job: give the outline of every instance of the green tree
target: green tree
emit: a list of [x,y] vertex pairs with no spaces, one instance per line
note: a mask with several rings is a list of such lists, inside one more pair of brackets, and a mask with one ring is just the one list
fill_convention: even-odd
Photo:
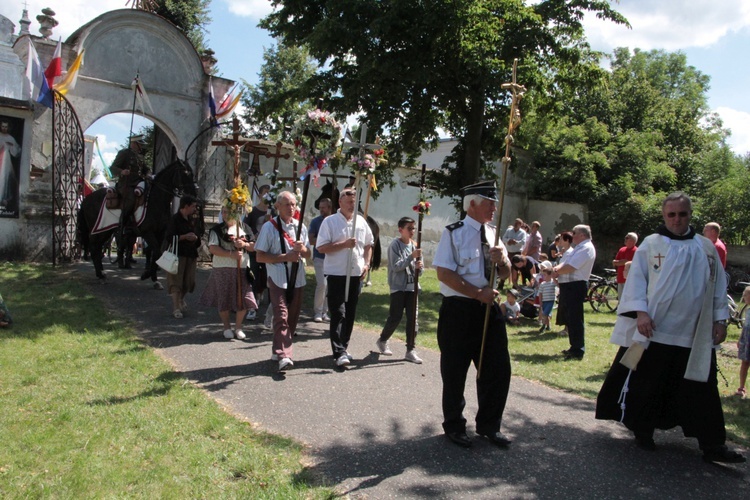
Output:
[[595,65],[583,64],[588,52],[581,22],[585,11],[624,25],[628,22],[604,0],[542,1],[532,5],[522,0],[462,0],[447,2],[440,0],[394,0],[387,2],[376,0],[336,1],[325,0],[274,0],[276,10],[262,21],[261,25],[286,44],[305,45],[323,67],[305,89],[309,96],[326,95],[332,108],[347,114],[361,112],[373,133],[389,132],[389,155],[413,161],[428,141],[437,141],[437,130],[440,126],[460,141],[453,154],[457,164],[442,180],[441,189],[444,194],[455,195],[457,186],[474,181],[482,174],[483,162],[503,156],[502,142],[507,121],[509,97],[500,86],[510,80],[513,59],[520,58],[519,81],[530,87],[554,91],[571,75],[593,70]]
[[209,7],[211,0],[158,0],[156,7],[153,12],[163,17],[171,22],[186,35],[200,55],[208,49],[206,38],[206,26],[210,23],[211,19],[209,15]]
[[637,230],[651,232],[658,221],[658,200],[667,192],[680,188],[695,197],[703,196],[713,181],[723,175],[719,151],[723,146],[726,135],[717,116],[709,110],[706,94],[710,78],[688,64],[684,53],[648,52],[620,48],[613,52],[610,70],[602,74],[599,81],[581,88],[563,88],[564,104],[557,106],[557,113],[551,116],[534,109],[521,130],[521,142],[528,147],[534,158],[535,168],[525,172],[535,197],[560,201],[573,201],[589,205],[591,223],[598,234],[621,237],[626,231]]
[[310,58],[308,50],[304,47],[293,47],[281,45],[264,50],[264,62],[259,73],[259,81],[256,86],[243,80],[246,91],[241,99],[247,111],[243,117],[247,123],[251,123],[254,133],[263,138],[272,139],[289,140],[284,133],[284,127],[288,127],[306,110],[314,106],[314,100],[304,97],[300,91],[317,71],[317,64]]

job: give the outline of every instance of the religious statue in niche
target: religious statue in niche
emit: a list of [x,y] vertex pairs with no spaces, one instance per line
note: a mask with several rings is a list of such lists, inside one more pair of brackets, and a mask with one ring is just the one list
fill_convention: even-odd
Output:
[[0,115],[0,217],[15,218],[19,217],[19,195],[20,161],[23,130],[23,119]]

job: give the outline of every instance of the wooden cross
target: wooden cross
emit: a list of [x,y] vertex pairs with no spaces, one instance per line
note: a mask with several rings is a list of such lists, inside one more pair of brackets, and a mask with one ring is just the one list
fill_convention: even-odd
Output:
[[240,128],[238,119],[235,115],[232,120],[232,139],[228,139],[217,141],[212,141],[211,145],[220,146],[224,146],[232,148],[234,153],[233,183],[235,187],[239,185],[240,181],[240,176],[239,169],[241,157],[241,151],[244,146],[253,141],[240,139]]
[[660,253],[655,256],[655,257],[658,261],[658,267],[662,266],[661,265],[661,261],[666,257],[664,255],[663,257]]

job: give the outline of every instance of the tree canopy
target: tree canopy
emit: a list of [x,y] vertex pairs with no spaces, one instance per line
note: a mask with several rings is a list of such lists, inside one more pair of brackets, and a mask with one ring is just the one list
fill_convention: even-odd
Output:
[[199,53],[203,53],[208,48],[205,36],[206,34],[206,27],[211,21],[209,14],[209,5],[211,0],[159,0],[156,4],[155,8],[153,12],[163,17],[171,22],[185,34]]
[[722,178],[726,168],[718,164],[723,156],[719,153],[726,135],[717,116],[709,110],[706,94],[710,78],[688,64],[684,54],[656,50],[648,52],[619,48],[611,56],[611,67],[596,84],[566,92],[561,104],[552,116],[533,111],[521,130],[520,141],[533,155],[535,167],[519,174],[527,178],[534,197],[587,204],[590,210],[590,219],[599,234],[622,235],[630,231],[651,233],[659,219],[659,199],[667,192],[680,189],[700,198],[717,179]]
[[509,96],[500,86],[510,80],[513,60],[519,58],[518,80],[529,88],[540,89],[539,101],[550,101],[568,79],[586,78],[586,74],[599,71],[584,39],[582,20],[585,11],[620,24],[628,23],[606,0],[542,1],[531,5],[522,0],[460,0],[449,2],[438,0],[394,0],[387,2],[376,0],[278,0],[273,2],[276,10],[260,23],[286,45],[306,46],[322,67],[303,88],[308,97],[327,95],[329,108],[347,115],[362,112],[372,134],[387,134],[391,158],[407,157],[407,162],[415,160],[427,141],[436,141],[439,127],[460,141],[454,153],[456,166],[446,171],[440,183],[441,193],[455,196],[458,187],[476,180],[481,175],[484,162],[502,157]]

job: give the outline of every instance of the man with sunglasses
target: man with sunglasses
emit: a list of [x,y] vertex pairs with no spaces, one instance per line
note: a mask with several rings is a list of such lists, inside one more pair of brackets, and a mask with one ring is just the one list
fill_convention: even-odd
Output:
[[663,225],[643,241],[634,256],[618,309],[618,317],[610,342],[621,346],[608,373],[597,400],[596,418],[621,421],[634,433],[636,444],[644,450],[655,451],[654,430],[681,426],[684,436],[697,438],[706,462],[740,463],[745,461],[745,456],[727,448],[723,411],[717,384],[716,346],[726,339],[726,321],[729,316],[726,295],[726,278],[717,252],[712,242],[699,234],[689,225],[692,213],[691,199],[684,193],[676,192],[667,196],[662,205]]
[[[355,212],[355,189],[347,187],[340,192],[338,211],[323,220],[318,235],[316,245],[319,252],[325,254],[324,267],[328,289],[328,305],[331,315],[329,331],[335,366],[342,368],[352,363],[352,355],[347,351],[354,324],[362,279],[366,276],[371,258],[374,241],[373,235],[364,217]],[[346,297],[346,285],[349,280],[349,293]],[[356,234],[354,230],[356,216]]]

